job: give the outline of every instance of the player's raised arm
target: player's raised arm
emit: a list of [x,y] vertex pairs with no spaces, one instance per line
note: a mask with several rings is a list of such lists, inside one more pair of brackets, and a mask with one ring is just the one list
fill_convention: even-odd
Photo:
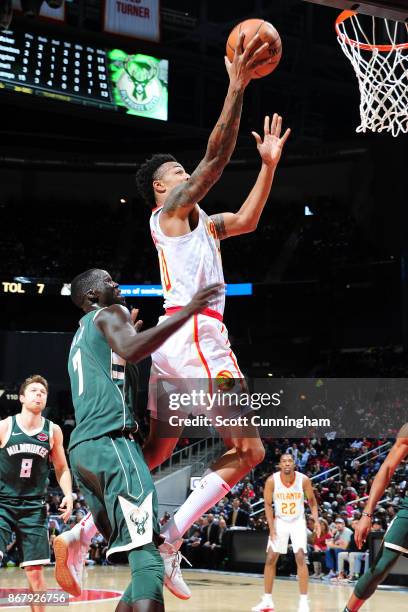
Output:
[[105,336],[112,350],[127,361],[136,363],[148,356],[153,352],[192,316],[206,308],[211,300],[219,291],[224,290],[224,286],[218,283],[209,286],[197,292],[190,303],[163,323],[139,334],[127,309],[119,304],[115,304],[103,310],[95,320],[95,324]]
[[258,35],[254,36],[243,50],[244,33],[241,33],[232,63],[225,57],[226,66],[230,81],[227,94],[221,114],[209,138],[205,155],[189,179],[173,189],[165,201],[161,215],[176,216],[183,219],[187,217],[196,203],[203,199],[209,190],[221,176],[223,170],[228,163],[235,147],[240,122],[244,91],[254,74],[256,68],[271,61],[270,59],[260,61],[259,56],[267,49],[268,43],[262,44]]
[[228,212],[212,215],[212,219],[215,225],[219,239],[235,236],[255,231],[271,190],[276,169],[282,154],[283,148],[290,134],[290,128],[281,137],[282,125],[282,117],[274,113],[272,120],[266,115],[264,122],[264,135],[263,140],[257,132],[252,132],[255,138],[262,163],[258,177],[249,195],[237,213]]

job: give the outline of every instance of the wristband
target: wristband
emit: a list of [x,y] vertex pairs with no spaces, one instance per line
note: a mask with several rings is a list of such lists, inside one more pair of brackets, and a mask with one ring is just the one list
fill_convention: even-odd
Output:
[[366,516],[370,518],[371,520],[373,517],[373,513],[369,513],[364,511],[362,512],[362,516]]

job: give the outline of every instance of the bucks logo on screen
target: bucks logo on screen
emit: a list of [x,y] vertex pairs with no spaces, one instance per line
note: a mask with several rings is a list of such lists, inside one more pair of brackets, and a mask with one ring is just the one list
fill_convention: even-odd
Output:
[[113,94],[116,105],[127,108],[127,113],[158,119],[167,120],[168,112],[168,61],[141,54],[128,55],[121,50],[116,49],[108,52],[110,75],[113,87]]

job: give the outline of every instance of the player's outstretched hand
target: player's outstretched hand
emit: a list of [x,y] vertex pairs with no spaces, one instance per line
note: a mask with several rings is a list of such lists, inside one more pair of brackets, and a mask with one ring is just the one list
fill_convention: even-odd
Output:
[[130,315],[132,323],[133,323],[136,333],[139,333],[143,325],[143,321],[141,320],[137,320],[138,315],[139,313],[139,309],[133,308],[132,309]]
[[360,519],[355,530],[354,538],[358,549],[361,549],[367,538],[368,534],[371,530],[372,524],[371,518],[364,515]]
[[188,303],[185,307],[191,315],[198,313],[206,308],[210,304],[211,299],[215,297],[221,293],[221,291],[225,291],[225,287],[224,284],[218,283],[214,283],[198,291],[193,297],[189,304]]
[[59,511],[61,512],[61,518],[63,519],[64,523],[68,523],[67,522],[71,516],[73,511],[73,500],[72,496],[64,496],[59,507]]
[[245,88],[253,77],[254,78],[256,69],[270,63],[274,60],[269,57],[265,59],[259,59],[268,46],[268,42],[262,43],[258,33],[250,40],[244,49],[243,45],[245,36],[244,32],[241,32],[235,50],[234,57],[232,63],[225,55],[225,64],[230,80],[231,85],[241,88]]
[[264,136],[263,141],[259,134],[255,132],[251,132],[256,141],[258,151],[262,159],[263,163],[271,167],[276,167],[279,162],[283,148],[291,132],[292,131],[288,128],[281,138],[282,124],[282,117],[275,113],[271,121],[269,116],[266,116],[264,120]]

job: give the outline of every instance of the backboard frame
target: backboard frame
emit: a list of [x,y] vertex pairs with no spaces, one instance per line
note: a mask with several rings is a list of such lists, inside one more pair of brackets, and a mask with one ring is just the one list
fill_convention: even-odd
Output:
[[400,21],[408,23],[408,5],[407,0],[364,0],[360,1],[352,0],[302,0],[317,5],[323,5],[334,9],[354,11],[358,13],[385,18],[396,21]]

